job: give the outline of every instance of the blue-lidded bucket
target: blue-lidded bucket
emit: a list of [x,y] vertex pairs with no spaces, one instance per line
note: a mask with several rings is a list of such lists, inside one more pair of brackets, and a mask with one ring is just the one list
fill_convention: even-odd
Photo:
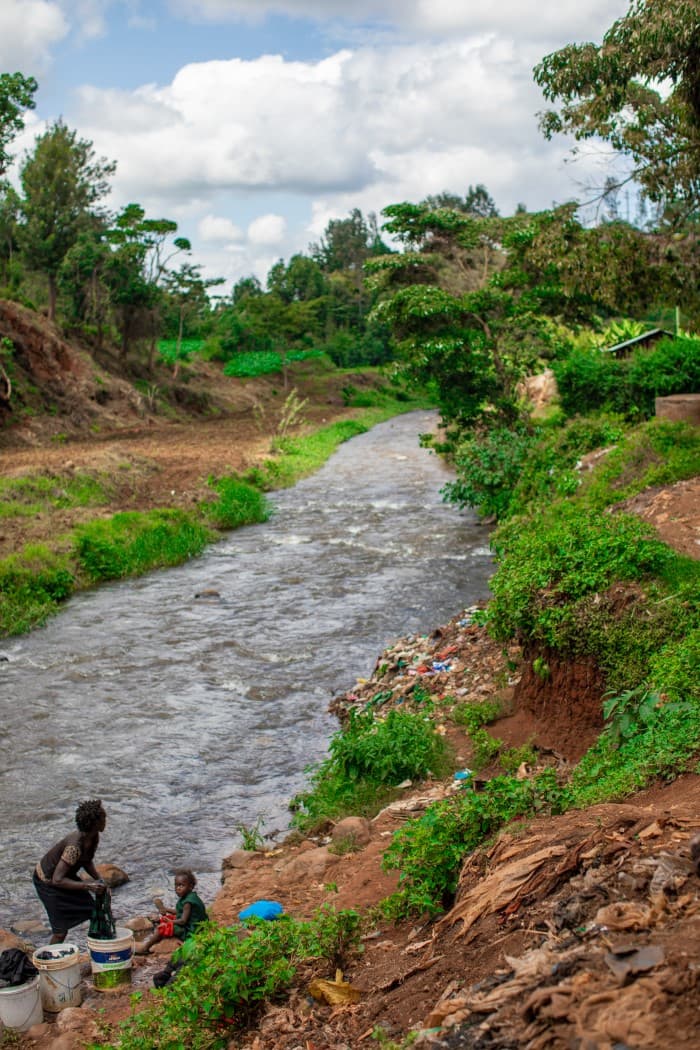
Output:
[[116,927],[116,938],[109,940],[99,940],[88,936],[87,941],[90,957],[94,987],[101,991],[113,989],[131,983],[131,974],[134,949],[134,939],[133,932],[126,928]]

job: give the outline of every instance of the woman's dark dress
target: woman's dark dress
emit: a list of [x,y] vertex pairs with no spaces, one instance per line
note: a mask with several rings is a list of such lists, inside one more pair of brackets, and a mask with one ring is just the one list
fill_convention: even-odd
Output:
[[89,920],[92,914],[94,902],[92,894],[87,891],[66,889],[52,884],[51,880],[59,861],[63,859],[68,867],[64,877],[77,880],[79,870],[87,865],[91,865],[98,845],[99,838],[90,847],[86,847],[81,832],[73,832],[61,840],[48,851],[36,867],[33,876],[33,882],[37,893],[47,912],[52,932],[64,931]]

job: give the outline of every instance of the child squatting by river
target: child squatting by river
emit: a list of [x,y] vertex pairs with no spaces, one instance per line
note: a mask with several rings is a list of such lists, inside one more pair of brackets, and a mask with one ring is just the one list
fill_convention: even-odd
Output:
[[192,934],[197,926],[208,918],[204,903],[195,891],[196,877],[190,869],[177,869],[175,873],[174,889],[178,899],[174,913],[166,909],[160,900],[155,901],[161,917],[155,930],[136,950],[136,954],[143,955],[148,954],[153,946],[165,938],[176,937],[184,941]]

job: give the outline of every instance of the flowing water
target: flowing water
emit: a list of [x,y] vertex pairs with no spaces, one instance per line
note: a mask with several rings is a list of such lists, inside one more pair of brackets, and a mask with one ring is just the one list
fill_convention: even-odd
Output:
[[241,843],[237,828],[264,819],[263,833],[282,832],[288,825],[287,801],[305,785],[304,767],[323,758],[337,723],[327,712],[328,702],[371,671],[383,647],[404,634],[426,632],[485,595],[492,568],[485,529],[469,514],[444,505],[438,491],[451,475],[436,456],[418,447],[417,434],[435,426],[434,414],[419,412],[394,419],[343,445],[316,475],[273,496],[274,514],[268,523],[237,530],[186,565],[78,595],[42,630],[0,644],[1,721],[0,726],[0,926],[46,918],[29,881],[33,865],[52,843],[72,829],[76,802],[101,796],[109,816],[96,861],[112,860],[128,871],[132,882],[115,892],[113,907],[117,918],[148,908],[154,892],[173,900],[171,867],[189,865],[198,873],[201,896],[211,901],[218,887],[221,858]]

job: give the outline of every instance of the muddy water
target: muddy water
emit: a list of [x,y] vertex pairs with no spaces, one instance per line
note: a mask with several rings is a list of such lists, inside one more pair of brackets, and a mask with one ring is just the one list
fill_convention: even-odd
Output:
[[[102,797],[109,815],[97,860],[118,862],[133,880],[114,895],[116,917],[144,908],[153,893],[172,895],[171,866],[189,865],[199,873],[201,894],[210,901],[218,888],[221,858],[241,842],[237,827],[264,818],[263,833],[281,832],[288,824],[287,800],[305,784],[304,767],[322,758],[336,723],[326,712],[330,699],[370,672],[383,647],[402,634],[425,632],[486,593],[491,568],[486,531],[472,516],[441,504],[439,490],[450,475],[435,456],[417,446],[417,435],[435,424],[432,414],[411,412],[344,444],[317,475],[273,496],[275,512],[269,523],[235,531],[190,564],[78,596],[44,630],[0,644],[7,661],[0,663],[0,926],[44,917],[28,877],[39,855],[72,827],[73,807],[83,797]],[[196,597],[206,589],[219,595]]]

